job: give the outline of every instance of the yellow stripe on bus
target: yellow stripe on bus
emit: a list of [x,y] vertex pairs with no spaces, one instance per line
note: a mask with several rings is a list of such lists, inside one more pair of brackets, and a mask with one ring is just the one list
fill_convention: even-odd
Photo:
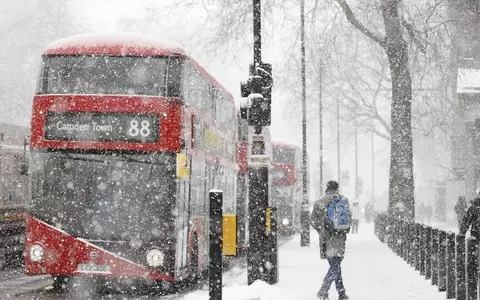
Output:
[[223,215],[223,245],[222,243],[223,249],[223,256],[237,256],[237,232],[236,215],[232,214]]
[[182,153],[177,153],[177,177],[180,178],[184,178],[188,176],[189,174],[189,172],[188,159],[186,155]]
[[266,231],[269,232],[271,231],[271,208],[267,208],[266,211]]

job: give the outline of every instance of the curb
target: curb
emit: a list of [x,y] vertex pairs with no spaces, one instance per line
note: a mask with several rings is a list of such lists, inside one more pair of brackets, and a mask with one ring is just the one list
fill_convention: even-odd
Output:
[[51,284],[51,276],[43,275],[41,276],[37,276],[33,277],[25,276],[15,279],[3,282],[0,282],[0,293],[4,294],[10,294],[10,296],[15,297],[27,293],[40,290],[46,287]]

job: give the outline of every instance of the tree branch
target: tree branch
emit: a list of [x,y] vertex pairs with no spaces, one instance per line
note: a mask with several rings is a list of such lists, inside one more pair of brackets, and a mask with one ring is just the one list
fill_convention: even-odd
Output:
[[407,31],[410,38],[418,47],[421,53],[425,55],[426,53],[426,45],[420,40],[415,32],[415,29],[413,25],[409,23],[404,19],[402,19],[402,24],[404,28],[406,28]]
[[378,136],[383,138],[388,141],[391,141],[391,137],[388,133],[388,135],[381,132],[376,129],[375,127],[371,126],[370,131],[372,131]]
[[315,0],[315,2],[312,15],[312,21],[313,27],[315,27],[316,13],[318,8],[318,4],[319,0]]
[[347,0],[336,0],[336,1],[340,6],[344,13],[348,21],[356,28],[365,35],[377,43],[382,47],[385,47],[385,38],[365,27],[355,16],[353,12],[350,7],[346,1]]
[[440,1],[434,4],[433,7],[430,7],[430,11],[428,16],[427,16],[425,20],[425,24],[428,24],[430,20],[434,14],[437,9],[445,0],[440,0]]

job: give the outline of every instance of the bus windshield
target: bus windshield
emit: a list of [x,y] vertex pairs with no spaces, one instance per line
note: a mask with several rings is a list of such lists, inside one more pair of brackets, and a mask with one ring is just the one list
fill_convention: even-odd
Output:
[[[296,199],[293,198],[294,185],[273,185],[272,188],[271,198],[272,206],[277,206],[277,216],[279,220],[283,220],[285,218],[291,218],[293,210],[293,204]],[[293,220],[289,220],[290,222]]]
[[125,56],[71,55],[69,56],[44,56],[42,73],[40,77],[39,88],[38,94],[106,94],[129,95],[148,95],[165,96],[166,88],[167,58],[163,57],[141,57]]
[[277,204],[280,203],[285,203],[292,202],[293,192],[293,186],[291,185],[273,185],[272,188],[271,194],[273,203]]
[[[43,153],[43,152],[32,153],[32,197],[28,205],[28,209],[32,215],[75,236],[87,239],[100,240],[122,241],[159,239],[161,235],[169,232],[173,229],[164,227],[171,223],[166,221],[172,218],[174,205],[175,183],[174,179],[175,161],[172,154],[132,155],[99,155],[69,154],[57,152]],[[145,232],[145,228],[151,229]]]
[[274,162],[283,163],[290,163],[294,164],[295,162],[295,149],[291,148],[281,147],[273,147],[273,160]]

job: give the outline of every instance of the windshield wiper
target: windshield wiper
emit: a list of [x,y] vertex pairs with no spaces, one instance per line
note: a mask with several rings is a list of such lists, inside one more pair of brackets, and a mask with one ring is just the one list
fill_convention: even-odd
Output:
[[67,158],[73,160],[81,161],[92,162],[98,162],[103,163],[108,162],[106,163],[111,163],[110,161],[106,160],[95,159],[82,157],[72,156],[71,154],[67,153],[62,153],[62,158]]
[[132,162],[146,164],[157,165],[161,165],[161,163],[160,162],[152,161],[151,159],[149,160],[141,160],[130,157],[124,154],[120,154],[119,156],[126,160],[128,162]]
[[[68,153],[62,153],[62,158],[67,158],[73,160],[91,162],[109,163],[110,165],[113,161],[106,158],[107,159],[96,159],[85,157],[80,157],[74,156]],[[124,159],[125,161],[146,164],[152,164],[159,165],[162,163],[149,160],[141,160],[130,157],[124,154],[119,154],[115,155],[112,155],[112,157],[120,157]]]
[[140,160],[133,158],[130,157],[124,154],[120,154],[119,156],[125,160],[129,162],[142,163],[148,163],[148,162]]

